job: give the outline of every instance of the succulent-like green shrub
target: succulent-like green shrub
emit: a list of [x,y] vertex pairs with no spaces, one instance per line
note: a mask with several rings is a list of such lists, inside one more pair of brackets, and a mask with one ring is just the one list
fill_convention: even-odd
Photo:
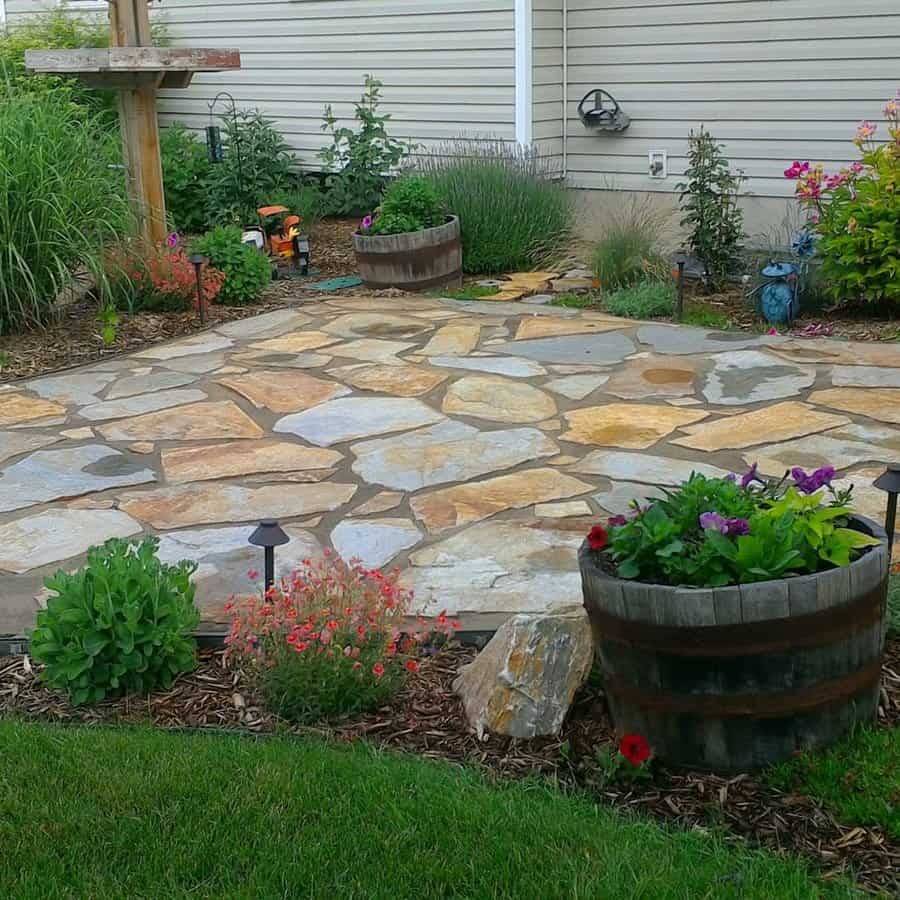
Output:
[[87,564],[73,575],[60,571],[45,581],[46,586],[57,593],[48,600],[47,608],[39,612],[30,645],[32,658],[45,666],[41,677],[55,688],[67,692],[75,704],[97,702],[109,696],[168,688],[178,673],[192,670],[196,664],[196,643],[191,633],[201,618],[193,602],[195,589],[190,579],[197,565],[186,560],[173,566],[160,562],[155,555],[159,539],[150,537],[136,543],[115,538],[89,550]]

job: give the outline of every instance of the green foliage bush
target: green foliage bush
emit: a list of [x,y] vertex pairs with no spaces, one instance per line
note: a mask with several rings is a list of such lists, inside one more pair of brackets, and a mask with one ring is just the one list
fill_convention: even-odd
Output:
[[821,261],[822,282],[834,300],[843,303],[861,300],[871,303],[886,302],[900,305],[900,95],[885,105],[884,115],[887,122],[888,138],[883,144],[876,141],[877,126],[869,121],[859,124],[855,141],[862,158],[836,174],[827,175],[822,166],[796,163],[785,172],[786,177],[797,179],[797,197],[811,215],[811,226],[819,235],[816,249]]
[[356,215],[370,211],[379,204],[389,176],[414,147],[389,136],[388,129],[390,115],[379,112],[382,82],[366,74],[364,92],[354,111],[356,129],[346,126],[339,127],[331,105],[325,107],[322,130],[330,133],[331,145],[324,148],[318,154],[329,174],[326,179],[328,213],[335,215]]
[[481,142],[457,140],[437,148],[433,155],[417,159],[416,170],[431,182],[449,214],[460,216],[464,271],[473,274],[487,274],[529,269],[547,264],[565,245],[570,236],[574,220],[574,208],[571,196],[549,161],[535,148],[521,149],[500,141]]
[[115,539],[89,551],[87,564],[74,575],[59,571],[44,583],[57,594],[48,600],[47,608],[37,614],[37,625],[31,635],[31,656],[46,667],[41,676],[53,687],[67,692],[75,704],[89,703],[125,693],[145,693],[159,688],[168,689],[177,673],[194,669],[196,645],[191,633],[201,618],[193,603],[195,589],[190,580],[197,565],[186,561],[173,566],[162,564],[155,555],[159,540],[154,537],[136,543]]
[[672,283],[647,281],[630,287],[624,287],[606,296],[604,300],[604,307],[607,312],[613,315],[631,318],[644,319],[672,315],[676,297],[676,288]]
[[677,184],[676,189],[680,191],[681,225],[690,231],[688,241],[691,250],[704,265],[707,284],[710,288],[720,287],[731,276],[739,272],[742,266],[743,213],[737,202],[745,179],[742,173],[733,174],[722,146],[702,126],[698,132],[690,132],[688,155],[689,163],[685,175],[686,181]]
[[212,165],[208,159],[207,147],[182,123],[174,123],[160,130],[160,141],[167,213],[174,230],[191,234],[198,233],[210,226],[206,193]]
[[325,195],[318,185],[310,180],[276,191],[267,202],[268,205],[282,205],[289,209],[291,213],[299,216],[301,220],[301,231],[308,234],[314,232],[325,213],[327,201]]
[[863,548],[877,544],[877,540],[849,527],[851,491],[835,491],[830,484],[836,470],[827,466],[809,474],[798,468],[777,484],[758,478],[755,465],[740,479],[710,478],[694,473],[688,480],[645,507],[635,509],[630,517],[616,516],[609,520],[609,536],[601,526],[588,537],[592,547],[607,552],[618,577],[646,582],[697,587],[712,587],[769,580],[849,564]]
[[656,206],[650,198],[632,196],[610,208],[599,238],[593,249],[592,263],[594,274],[604,291],[611,292],[640,283],[648,279],[660,279],[667,275],[667,264],[661,248],[664,230],[669,218],[669,212]]
[[227,305],[247,305],[255,301],[272,280],[272,266],[267,256],[259,252],[255,247],[241,242],[242,231],[238,226],[218,226],[193,243],[192,252],[202,254],[207,257],[214,268],[224,273],[225,281],[217,297],[217,302]]
[[419,231],[445,223],[446,216],[443,204],[433,186],[427,179],[420,177],[403,177],[389,186],[377,215],[370,227],[365,232],[369,234],[395,234]]
[[120,160],[120,147],[116,137],[98,126],[96,119],[72,103],[67,94],[48,90],[37,93],[6,91],[0,85],[0,333],[43,325],[51,319],[57,294],[81,278],[93,280],[102,291],[104,284],[104,243],[130,224],[123,174],[109,165]]

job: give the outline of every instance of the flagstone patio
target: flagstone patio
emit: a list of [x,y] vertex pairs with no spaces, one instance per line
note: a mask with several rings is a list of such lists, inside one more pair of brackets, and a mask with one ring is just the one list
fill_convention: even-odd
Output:
[[59,568],[76,569],[88,547],[109,538],[159,532],[164,560],[197,559],[198,598],[206,624],[221,623],[228,595],[250,588],[245,572],[261,562],[246,540],[259,517],[277,517],[292,539],[277,555],[282,572],[329,546],[374,566],[400,566],[425,615],[447,610],[463,618],[467,628],[491,628],[511,613],[581,603],[576,551],[590,523],[687,476],[693,468],[711,475],[742,470],[755,460],[771,475],[793,465],[838,467],[843,482],[854,482],[861,512],[882,519],[885,496],[870,486],[887,461],[900,461],[900,344],[866,344],[747,335],[624,320],[591,312],[497,301],[462,302],[413,297],[334,297],[228,324],[209,332],[69,372],[0,387],[0,634],[23,633],[43,597],[42,578]]

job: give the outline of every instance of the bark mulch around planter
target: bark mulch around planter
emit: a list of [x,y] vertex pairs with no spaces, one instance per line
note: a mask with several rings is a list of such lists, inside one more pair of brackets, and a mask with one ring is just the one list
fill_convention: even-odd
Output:
[[[178,679],[170,692],[106,701],[92,707],[73,708],[62,696],[44,686],[26,657],[13,657],[0,661],[0,714],[61,723],[108,724],[148,724],[172,729],[234,730],[257,734],[281,733],[316,734],[347,742],[362,739],[431,758],[475,764],[502,777],[545,776],[565,787],[581,787],[624,812],[648,815],[686,829],[718,830],[735,842],[805,857],[830,878],[845,873],[867,891],[900,894],[900,845],[881,829],[842,823],[813,798],[774,790],[749,773],[726,777],[705,773],[672,771],[660,766],[650,782],[598,784],[592,762],[599,747],[613,748],[616,740],[600,690],[588,688],[579,696],[560,737],[526,741],[492,736],[482,741],[468,731],[460,704],[450,687],[459,667],[474,658],[473,648],[453,647],[436,657],[424,660],[419,672],[389,705],[370,714],[317,727],[287,726],[262,710],[249,685],[223,662],[222,651],[203,651],[198,669]],[[884,668],[880,726],[900,726],[900,640],[889,645]]]

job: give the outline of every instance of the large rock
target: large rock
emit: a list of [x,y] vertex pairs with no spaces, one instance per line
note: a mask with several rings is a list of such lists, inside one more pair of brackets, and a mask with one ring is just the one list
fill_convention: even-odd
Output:
[[487,731],[518,738],[530,738],[558,733],[576,692],[588,675],[593,660],[593,649],[590,626],[584,608],[576,607],[558,614],[517,615],[507,620],[472,663],[462,669],[453,686],[461,698],[470,725],[481,739]]

